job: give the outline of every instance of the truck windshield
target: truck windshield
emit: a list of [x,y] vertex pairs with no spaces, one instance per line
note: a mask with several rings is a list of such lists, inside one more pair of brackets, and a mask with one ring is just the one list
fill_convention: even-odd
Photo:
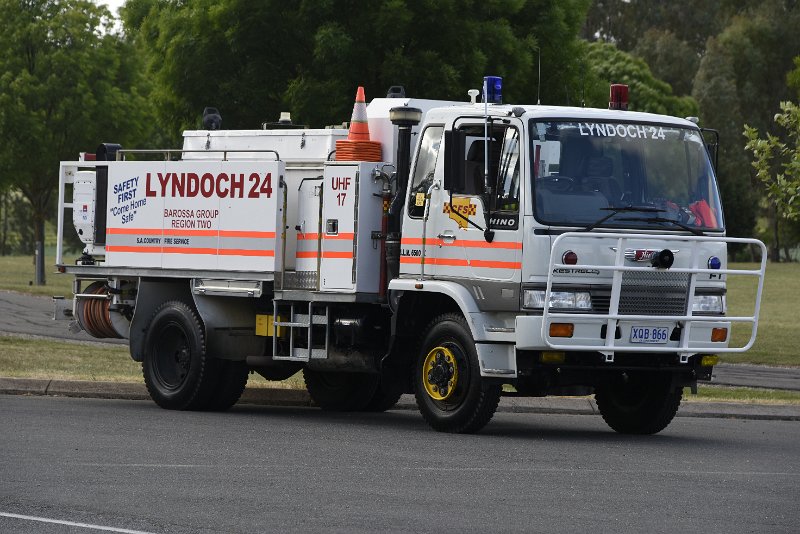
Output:
[[[713,170],[699,130],[661,124],[585,121],[531,121],[531,163],[535,200],[534,215],[541,223],[563,226],[594,226],[618,228],[675,229],[682,225],[702,230],[718,230],[724,228],[718,193]],[[623,207],[642,207],[632,217],[631,210],[608,210]]]

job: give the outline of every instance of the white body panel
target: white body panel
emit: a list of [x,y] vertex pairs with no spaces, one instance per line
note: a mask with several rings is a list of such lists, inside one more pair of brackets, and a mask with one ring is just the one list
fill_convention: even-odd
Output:
[[273,272],[280,263],[280,252],[278,228],[283,216],[281,177],[284,165],[279,161],[224,162],[220,161],[187,161],[183,162],[109,162],[109,172],[106,265],[112,266]]
[[378,243],[372,239],[372,233],[381,230],[382,203],[380,195],[381,183],[374,180],[372,173],[375,168],[384,165],[380,163],[344,163],[327,163],[324,174],[321,258],[320,277],[320,290],[338,292],[378,293],[380,258]]

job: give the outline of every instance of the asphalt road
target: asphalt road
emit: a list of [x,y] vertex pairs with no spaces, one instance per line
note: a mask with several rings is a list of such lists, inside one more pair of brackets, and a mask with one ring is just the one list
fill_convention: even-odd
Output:
[[[68,321],[53,321],[53,304],[51,298],[32,296],[14,292],[0,291],[0,334],[4,333],[21,334],[70,340],[95,341],[122,344],[127,344],[127,340],[107,339],[100,340],[90,337],[84,332],[75,335],[68,331]],[[768,388],[800,391],[800,368],[792,369],[763,366],[722,364],[715,367],[713,383],[723,385]]]
[[[332,414],[313,409],[243,406],[224,414],[163,411],[149,402],[10,396],[0,396],[0,532],[101,532],[64,522],[156,533],[305,531],[318,532],[695,532],[796,532],[800,519],[800,460],[800,422],[680,418],[658,436],[636,437],[616,435],[598,417],[501,413],[477,436],[435,434],[414,412],[398,411],[381,414]],[[60,523],[38,523],[35,518],[52,520]]]

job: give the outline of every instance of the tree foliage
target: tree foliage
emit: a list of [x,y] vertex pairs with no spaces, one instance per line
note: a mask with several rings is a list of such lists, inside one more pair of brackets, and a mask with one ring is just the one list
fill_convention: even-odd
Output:
[[[630,86],[629,107],[633,110],[685,117],[697,114],[697,105],[691,97],[674,96],[668,84],[654,77],[647,64],[642,60],[620,50],[611,43],[595,42],[588,45],[587,61],[591,66],[594,75],[602,81],[601,86],[607,100],[609,83],[622,83]],[[589,102],[596,107],[603,107],[603,100]]]
[[[785,77],[793,66],[793,59],[800,51],[800,35],[796,30],[800,22],[800,7],[777,0],[767,0],[743,14],[733,17],[727,27],[718,36],[710,38],[694,81],[693,95],[699,103],[703,122],[719,130],[722,144],[718,173],[729,233],[739,236],[753,235],[758,211],[758,191],[753,187],[758,183],[753,174],[741,132],[745,123],[763,131],[771,125],[774,113],[781,101],[788,100],[791,96]],[[774,225],[774,209],[769,209],[767,215]]]
[[390,85],[403,85],[410,97],[466,100],[466,89],[479,87],[485,74],[505,76],[504,96],[507,100],[535,102],[538,83],[538,57],[541,53],[542,70],[541,101],[556,104],[577,101],[585,68],[580,62],[578,32],[589,2],[585,0],[550,1],[542,0],[477,1],[437,0],[304,0],[299,2],[228,0],[163,1],[151,0],[130,0],[123,11],[126,30],[137,36],[137,44],[148,59],[148,71],[155,84],[153,96],[159,110],[161,123],[175,138],[183,128],[198,127],[201,109],[210,105],[221,109],[224,128],[252,128],[264,121],[275,121],[282,110],[292,110],[294,121],[317,126],[348,121],[357,84],[365,87],[368,98],[383,96]]
[[746,148],[754,155],[752,165],[758,178],[762,184],[770,202],[776,206],[779,216],[788,220],[800,220],[800,106],[790,101],[780,103],[780,111],[774,118],[775,124],[783,130],[782,136],[767,132],[764,138],[759,137],[758,129],[745,124]]
[[131,141],[142,135],[144,99],[136,90],[136,74],[128,46],[112,31],[110,15],[105,7],[99,7],[87,0],[0,0],[0,18],[4,23],[4,30],[0,34],[0,139],[0,183],[19,189],[31,206],[36,240],[43,241],[44,222],[52,213],[51,199],[57,184],[59,160],[76,160],[79,151],[93,151],[99,140]]

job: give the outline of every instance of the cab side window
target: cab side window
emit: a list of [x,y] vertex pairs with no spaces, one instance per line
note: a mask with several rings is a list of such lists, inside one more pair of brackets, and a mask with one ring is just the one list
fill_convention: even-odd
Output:
[[420,217],[424,216],[425,196],[433,180],[436,164],[440,150],[444,128],[440,126],[430,126],[424,130],[421,143],[409,189],[410,193],[408,205],[410,217]]
[[[493,125],[488,131],[488,139],[484,137],[484,124],[465,125],[460,128],[466,135],[465,140],[464,167],[465,177],[463,190],[452,192],[456,193],[482,197],[485,209],[516,212],[519,208],[520,180],[520,151],[519,132],[516,128],[503,125]],[[488,148],[488,175],[492,193],[491,197],[485,194],[486,152]]]

